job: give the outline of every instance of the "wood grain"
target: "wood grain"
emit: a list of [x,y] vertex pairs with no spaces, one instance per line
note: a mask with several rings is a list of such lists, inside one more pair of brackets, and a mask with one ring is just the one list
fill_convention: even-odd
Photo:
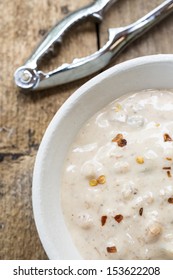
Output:
[[[8,0],[4,1],[0,0],[0,23],[0,67],[1,71],[0,76],[0,259],[48,259],[41,244],[35,226],[33,216],[31,199],[32,195],[32,175],[35,158],[42,137],[50,121],[56,112],[69,96],[90,77],[62,86],[40,92],[22,93],[15,85],[13,79],[13,74],[16,68],[22,65],[34,48],[42,38],[46,31],[59,20],[76,9],[91,2],[87,0],[76,1],[68,0],[44,0],[40,1],[32,0],[20,0],[12,1]],[[146,34],[135,42],[116,58],[112,65],[128,59],[144,55],[159,53],[172,53],[173,39],[173,16],[171,15],[151,31]],[[94,23],[87,23],[79,26],[65,38],[64,43],[58,51],[58,56],[49,62],[47,61],[43,68],[47,70],[52,69],[65,62],[69,62],[75,57],[81,57],[91,53],[97,50],[97,40],[96,27]],[[100,27],[100,42],[102,46],[107,41],[107,29],[110,27],[116,27],[130,23],[137,19],[162,2],[158,0],[151,1],[135,0],[119,0],[105,16],[105,20]]]

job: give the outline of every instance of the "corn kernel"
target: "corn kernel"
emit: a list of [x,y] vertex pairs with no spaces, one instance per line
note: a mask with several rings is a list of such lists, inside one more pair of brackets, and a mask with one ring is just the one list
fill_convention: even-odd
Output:
[[91,179],[89,182],[90,186],[97,186],[98,185],[98,181],[95,179]]
[[140,156],[139,155],[136,159],[136,162],[139,164],[143,164],[144,162],[144,158]]
[[103,175],[102,175],[98,177],[97,182],[100,184],[104,184],[106,181],[106,177]]
[[172,158],[170,157],[166,157],[166,160],[171,161],[172,161]]

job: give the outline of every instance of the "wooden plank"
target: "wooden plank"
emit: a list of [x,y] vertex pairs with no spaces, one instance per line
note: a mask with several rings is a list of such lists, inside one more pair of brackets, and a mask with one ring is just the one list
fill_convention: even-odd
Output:
[[[44,34],[53,25],[69,13],[82,6],[88,4],[88,0],[74,1],[61,0],[57,1],[41,0],[43,1],[29,0],[19,0],[13,1],[7,0],[5,2],[0,0],[0,8],[3,12],[0,16],[1,35],[0,40],[1,71],[0,82],[0,165],[1,172],[0,183],[0,259],[43,259],[47,258],[41,245],[35,228],[32,211],[31,198],[31,184],[33,167],[36,153],[43,134],[48,124],[58,109],[67,98],[70,95],[87,79],[81,81],[42,92],[22,94],[15,86],[13,80],[13,74],[16,68],[22,65],[32,51],[42,38]],[[97,50],[95,31],[95,24],[90,24],[83,25],[74,32],[68,35],[58,57],[52,60],[52,68],[57,66],[65,62],[70,62],[73,57],[82,57]]]
[[[3,24],[1,40],[1,47],[0,54],[2,59],[1,62],[3,72],[1,83],[1,105],[3,109],[1,116],[1,126],[5,125],[6,130],[3,130],[1,147],[5,151],[9,149],[24,152],[28,149],[29,134],[34,134],[35,143],[38,144],[40,141],[46,125],[48,124],[55,113],[65,100],[83,82],[72,83],[70,87],[65,85],[55,89],[42,92],[23,95],[14,85],[12,76],[16,68],[22,65],[40,41],[44,33],[59,20],[65,16],[67,12],[71,12],[77,8],[73,1],[32,1],[26,1],[17,0],[15,3],[8,0],[9,4],[3,9],[5,13],[1,15]],[[96,51],[95,24],[86,24],[85,31],[81,33],[80,27],[72,34],[68,35],[65,41],[65,45],[61,49],[57,58],[52,59],[52,69],[66,62],[71,62],[72,58],[85,56],[87,54]],[[80,7],[89,1],[83,0],[77,5]],[[11,133],[9,138],[8,130]]]

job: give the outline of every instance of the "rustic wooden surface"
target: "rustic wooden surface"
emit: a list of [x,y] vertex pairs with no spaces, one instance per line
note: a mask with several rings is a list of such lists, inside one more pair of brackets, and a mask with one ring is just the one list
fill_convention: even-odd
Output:
[[[62,18],[72,11],[91,2],[87,0],[74,1],[70,0],[29,0],[31,1],[23,0],[7,1],[0,0],[0,108],[0,259],[48,259],[39,240],[33,218],[31,198],[32,179],[32,175],[35,158],[41,139],[48,124],[58,109],[69,96],[81,85],[90,78],[83,79],[77,82],[40,92],[29,93],[25,94],[18,90],[13,81],[13,74],[16,68],[22,65],[23,63],[48,29],[58,20]],[[156,27],[135,42],[118,57],[112,64],[118,63],[128,59],[149,54],[168,53],[173,53],[173,16],[171,15]],[[76,28],[76,31],[67,36],[57,58],[53,59],[46,69],[50,69],[64,62],[69,62],[74,57],[81,57],[96,51],[98,43],[97,38],[96,27],[94,23],[88,23]],[[146,1],[140,0],[119,0],[107,13],[104,21],[100,27],[100,43],[102,46],[107,39],[107,27],[116,27],[130,23],[146,13],[162,2],[161,0]]]

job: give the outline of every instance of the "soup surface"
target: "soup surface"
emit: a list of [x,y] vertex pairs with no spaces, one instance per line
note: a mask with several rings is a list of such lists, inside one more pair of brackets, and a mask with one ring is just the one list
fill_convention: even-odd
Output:
[[94,115],[82,128],[71,146],[65,163],[62,181],[61,198],[64,217],[75,244],[83,258],[88,259],[173,259],[173,92],[153,90],[148,90],[121,97],[110,104]]

